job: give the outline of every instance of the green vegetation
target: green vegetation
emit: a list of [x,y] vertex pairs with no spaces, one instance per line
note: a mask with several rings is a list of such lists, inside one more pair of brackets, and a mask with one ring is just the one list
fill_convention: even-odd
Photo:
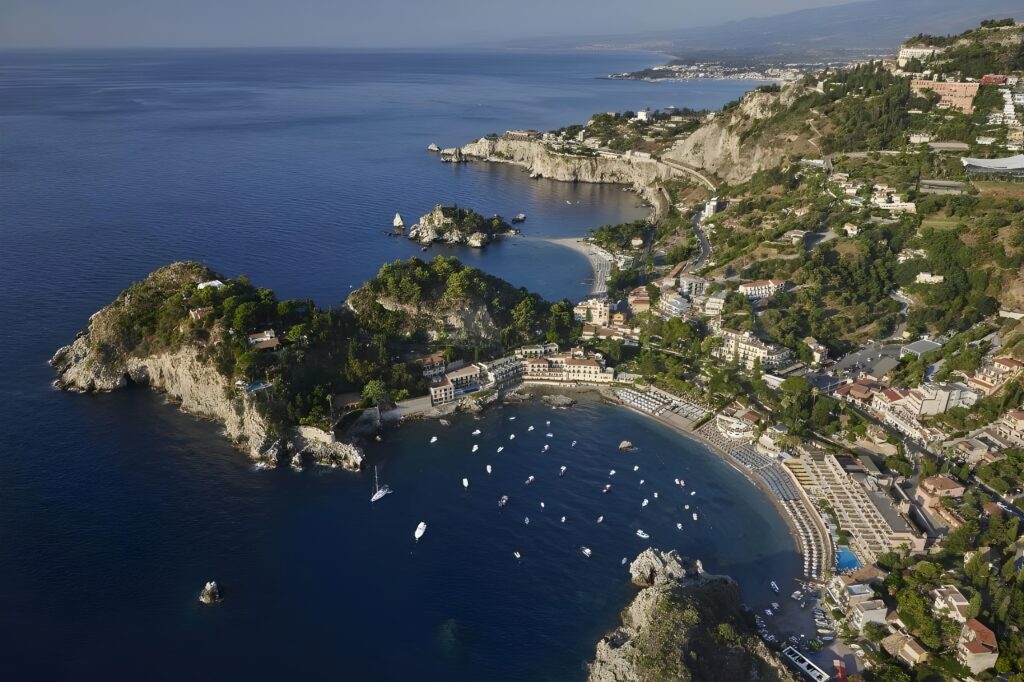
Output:
[[634,248],[631,244],[632,239],[643,239],[650,225],[646,220],[638,220],[615,225],[607,225],[590,230],[590,239],[597,245],[613,253],[628,251]]

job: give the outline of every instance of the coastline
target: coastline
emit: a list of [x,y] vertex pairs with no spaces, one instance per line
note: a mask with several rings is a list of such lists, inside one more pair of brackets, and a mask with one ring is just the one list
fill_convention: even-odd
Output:
[[610,275],[612,260],[607,252],[586,242],[584,237],[572,237],[568,238],[543,238],[546,242],[571,249],[585,256],[591,264],[592,274],[592,285],[588,295],[592,296],[602,294],[606,291],[606,283]]

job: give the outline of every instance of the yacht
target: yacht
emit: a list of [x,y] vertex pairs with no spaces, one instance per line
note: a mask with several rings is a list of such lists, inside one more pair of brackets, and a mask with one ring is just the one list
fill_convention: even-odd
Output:
[[642,539],[649,539],[650,535],[641,529],[636,530],[636,536]]
[[565,522],[566,517],[564,516],[562,516],[560,520],[560,522],[564,524]]
[[640,479],[639,484],[640,485],[644,485],[645,481],[645,479]]
[[489,463],[487,466],[486,464],[486,471],[489,476],[492,472],[492,467]]
[[617,472],[613,469],[611,470],[610,470],[608,475],[610,476],[614,476],[616,473]]
[[497,453],[501,453],[502,452],[504,448],[503,446],[499,446],[497,449]]
[[683,528],[682,523],[677,522],[676,525],[677,529],[681,531]]
[[429,442],[432,444],[437,442],[438,438],[436,436],[432,436]]
[[690,509],[690,505],[689,504],[685,504],[684,506],[684,510],[688,510]]
[[550,446],[546,444],[545,444],[542,450],[542,452],[546,452],[548,451]]
[[635,472],[639,470],[639,466],[638,465],[634,465],[633,470]]
[[658,499],[658,492],[653,492],[653,497],[656,499]]
[[499,509],[505,507],[508,503],[509,499],[507,495],[503,495],[499,500],[498,505]]
[[514,440],[515,436],[515,434],[510,434],[509,440]]
[[554,436],[554,434],[550,432],[549,432],[545,434],[546,439],[547,438],[553,438]]
[[592,551],[589,547],[583,546],[581,548],[581,552],[586,558],[590,558],[592,555]]
[[596,522],[600,524],[601,523],[602,523],[604,518],[603,515],[602,515],[597,518]]
[[392,492],[388,485],[380,486],[378,479],[377,468],[375,465],[375,482],[373,495],[371,497],[371,502],[376,502]]
[[643,498],[642,505],[640,506],[644,507],[648,506],[649,502],[649,500],[645,498],[644,500]]
[[697,521],[698,519],[698,515],[697,513],[693,513],[692,516],[693,521]]
[[575,447],[575,446],[577,442],[576,440],[573,440],[571,444],[571,447]]
[[509,419],[511,421],[516,419],[516,417],[514,416],[510,416]]
[[468,478],[463,478],[462,480],[462,484],[464,488],[464,489],[468,489],[469,485],[469,483]]
[[550,426],[551,423],[550,420],[547,420],[545,423],[546,426]]
[[478,444],[474,444],[472,448],[472,452],[477,452],[479,448],[479,446]]
[[534,426],[530,425],[527,430],[529,432],[534,430]]
[[480,435],[481,433],[480,429],[477,429],[473,431],[471,435],[476,436]]
[[621,565],[625,565],[627,562],[627,558],[625,557],[623,557],[621,561]]
[[540,506],[542,509],[545,508],[545,504],[542,500],[540,503]]
[[696,491],[691,491],[690,495],[695,497]]
[[524,525],[529,525],[530,521],[529,517],[527,516],[525,517],[524,518]]
[[417,542],[424,534],[428,525],[424,522],[420,522],[417,526],[414,532],[414,537]]

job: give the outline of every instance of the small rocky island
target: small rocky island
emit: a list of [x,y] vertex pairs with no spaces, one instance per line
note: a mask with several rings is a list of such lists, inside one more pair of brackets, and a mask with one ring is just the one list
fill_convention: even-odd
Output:
[[705,574],[700,563],[681,557],[677,552],[646,549],[631,563],[630,572],[633,583],[642,589],[622,614],[622,625],[598,642],[595,659],[589,666],[589,682],[618,682],[628,680],[744,680],[796,682],[797,678],[779,661],[757,636],[752,614],[743,607],[738,586],[730,577]]
[[508,235],[519,234],[518,230],[497,215],[487,218],[471,209],[454,206],[445,206],[437,204],[431,212],[421,217],[408,233],[408,237],[425,245],[437,242],[481,248],[497,237]]

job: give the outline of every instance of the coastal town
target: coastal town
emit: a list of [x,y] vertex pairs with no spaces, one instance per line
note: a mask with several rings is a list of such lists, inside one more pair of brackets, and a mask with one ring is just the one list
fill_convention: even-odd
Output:
[[[230,280],[195,264],[176,264],[132,288],[90,323],[98,340],[83,336],[54,356],[60,388],[110,390],[131,380],[170,381],[133,357],[176,352],[223,383],[195,402],[224,420],[228,434],[264,462],[277,462],[281,430],[296,429],[291,465],[301,467],[305,443],[329,464],[358,468],[363,461],[337,440],[356,416],[384,422],[449,416],[538,391],[561,397],[589,391],[703,443],[771,498],[789,528],[802,566],[799,583],[773,587],[777,601],[755,617],[758,636],[797,674],[811,680],[1024,679],[1024,543],[1019,526],[1024,513],[1024,221],[1024,26],[1010,20],[989,22],[959,37],[918,36],[891,57],[835,70],[776,74],[786,85],[761,87],[717,113],[677,110],[597,113],[587,122],[552,131],[513,130],[440,152],[447,161],[521,164],[534,178],[631,184],[654,207],[650,220],[596,228],[577,246],[595,263],[591,294],[582,300],[550,302],[445,256],[388,263],[337,310],[320,310],[307,301],[281,301],[242,278]],[[477,246],[515,231],[509,223],[440,204],[409,234],[425,248],[436,241]],[[727,134],[740,137],[753,165],[742,177],[732,153],[710,157],[707,142]],[[102,353],[123,363],[106,372],[81,360]]]

